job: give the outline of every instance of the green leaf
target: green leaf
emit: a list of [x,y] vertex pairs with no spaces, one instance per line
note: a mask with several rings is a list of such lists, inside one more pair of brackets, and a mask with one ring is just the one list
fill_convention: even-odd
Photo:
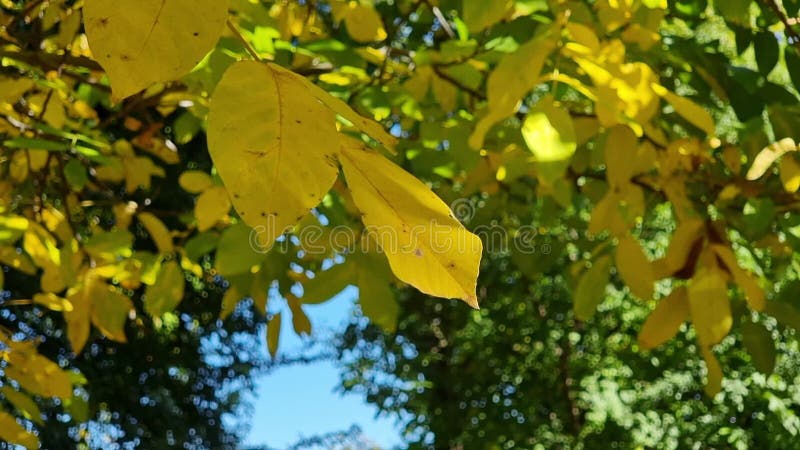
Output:
[[212,231],[199,233],[187,241],[184,247],[186,253],[186,257],[193,261],[197,261],[201,257],[209,253],[215,249],[220,239],[220,234]]
[[184,275],[182,270],[174,259],[161,265],[161,268],[154,284],[146,289],[144,301],[145,311],[152,317],[160,317],[165,313],[174,310],[183,298],[185,284]]
[[73,158],[66,163],[64,167],[64,175],[67,181],[67,182],[74,191],[80,191],[89,183],[89,179],[86,167],[78,160]]
[[322,303],[330,299],[342,291],[348,286],[356,282],[356,275],[352,268],[347,264],[337,264],[324,271],[317,271],[313,279],[303,283],[303,294],[300,300],[305,304],[317,304]]
[[463,0],[462,13],[462,18],[471,33],[477,33],[491,26],[504,19],[509,13],[513,6],[513,2],[509,0]]
[[574,293],[574,312],[577,319],[584,321],[588,320],[593,317],[598,307],[605,298],[606,287],[609,281],[611,265],[612,261],[610,256],[604,255],[595,260],[591,268],[586,271],[580,279]]
[[51,151],[66,151],[71,148],[70,144],[65,142],[42,139],[21,137],[18,137],[3,141],[2,145],[10,149],[44,150]]
[[238,224],[230,227],[224,231],[218,243],[215,262],[218,271],[222,276],[250,273],[253,266],[260,265],[264,260],[266,256],[258,246],[260,241],[258,238],[258,234],[248,227],[242,224]]
[[751,357],[754,365],[761,373],[767,374],[771,374],[775,368],[776,356],[775,344],[772,335],[763,325],[754,323],[748,320],[743,323],[742,328],[742,336],[744,345]]
[[796,90],[800,91],[800,56],[797,49],[793,47],[787,47],[784,51],[786,66],[792,81]]
[[773,33],[764,31],[757,33],[754,38],[754,44],[757,67],[760,73],[765,76],[771,72],[777,63],[779,58],[779,45],[776,37]]

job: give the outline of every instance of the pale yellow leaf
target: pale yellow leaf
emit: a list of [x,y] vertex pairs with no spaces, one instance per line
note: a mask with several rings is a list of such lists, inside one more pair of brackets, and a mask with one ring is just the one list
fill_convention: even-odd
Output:
[[555,162],[567,160],[572,157],[577,147],[577,139],[575,129],[571,117],[566,110],[555,105],[552,96],[547,96],[531,108],[522,126],[522,135],[528,147],[539,162]]
[[365,149],[342,148],[341,161],[347,182],[356,205],[362,213],[362,220],[367,229],[366,234],[374,234],[388,260],[394,274],[401,280],[430,295],[448,298],[459,298],[477,308],[476,283],[482,251],[482,244],[479,238],[465,229],[453,216],[448,206],[424,184],[379,154]]
[[784,155],[789,152],[793,152],[797,150],[797,145],[792,138],[784,138],[777,142],[771,144],[760,151],[756,156],[751,166],[746,175],[747,180],[756,180],[762,177],[767,171],[773,163]]
[[121,100],[146,88],[154,83],[175,80],[190,72],[215,45],[223,30],[228,13],[228,0],[85,0],[83,8],[84,23],[90,47],[95,58],[107,72],[111,81],[113,96],[116,100]]

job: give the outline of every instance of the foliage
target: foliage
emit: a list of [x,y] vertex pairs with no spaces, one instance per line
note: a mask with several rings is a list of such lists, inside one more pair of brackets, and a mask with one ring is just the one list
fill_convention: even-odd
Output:
[[568,448],[594,449],[625,448],[675,449],[680,448],[773,449],[796,448],[800,408],[796,389],[800,380],[796,334],[768,320],[770,337],[775,336],[781,357],[773,374],[765,375],[756,370],[741,345],[742,335],[737,333],[723,340],[720,361],[727,370],[721,393],[712,400],[703,394],[703,385],[696,375],[702,361],[691,328],[682,327],[678,338],[648,353],[637,347],[637,333],[650,308],[623,291],[618,279],[600,311],[586,324],[572,317],[568,281],[561,275],[569,258],[564,254],[553,257],[542,270],[543,276],[530,276],[514,259],[503,258],[493,262],[497,269],[482,274],[478,287],[493,293],[479,312],[424,300],[424,296],[406,289],[401,296],[401,314],[396,333],[386,333],[362,319],[353,322],[337,343],[342,361],[342,389],[362,395],[386,416],[399,419],[407,448],[531,448],[535,449]]
[[[387,331],[394,330],[399,309],[390,287],[407,284],[430,296],[462,299],[473,307],[494,300],[494,281],[476,291],[477,272],[503,269],[502,254],[517,260],[522,289],[541,281],[542,235],[557,237],[558,283],[572,308],[561,313],[589,329],[598,310],[611,307],[609,284],[658,305],[638,337],[644,349],[666,342],[688,321],[705,365],[707,395],[714,396],[722,389],[723,367],[718,359],[730,336],[741,334],[760,371],[771,372],[776,354],[772,335],[800,322],[794,301],[772,299],[797,277],[793,249],[797,245],[796,192],[800,184],[800,164],[795,160],[800,41],[789,19],[800,7],[796,1],[602,0],[399,0],[395,1],[105,0],[2,0],[0,107],[0,253],[9,305],[54,313],[69,344],[46,358],[19,319],[0,332],[4,386],[13,386],[19,405],[47,399],[65,405],[74,401],[81,376],[67,363],[103,339],[123,344],[168,324],[190,290],[225,286],[219,319],[230,317],[240,299],[249,298],[258,316],[267,322],[268,350],[277,353],[280,318],[290,314],[296,333],[312,332],[302,304],[322,302],[351,283],[359,286],[362,310]],[[36,417],[0,412],[0,438],[35,447]],[[188,146],[207,137],[208,151]],[[637,307],[626,304],[616,312],[621,318]],[[522,311],[514,319],[536,321]]]

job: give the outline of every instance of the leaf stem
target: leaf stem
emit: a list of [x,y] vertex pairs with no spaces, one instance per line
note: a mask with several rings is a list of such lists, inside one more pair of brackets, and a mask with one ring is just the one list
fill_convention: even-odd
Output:
[[239,30],[231,20],[228,18],[226,22],[228,27],[234,35],[238,38],[252,58],[257,61],[262,61],[261,57],[260,57],[256,51],[251,45],[244,37]]

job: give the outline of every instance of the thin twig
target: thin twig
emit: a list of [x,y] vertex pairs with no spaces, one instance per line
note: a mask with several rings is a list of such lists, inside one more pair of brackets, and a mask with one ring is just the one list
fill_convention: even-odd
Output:
[[257,61],[262,61],[261,57],[260,57],[256,51],[244,37],[238,29],[229,18],[226,22],[228,27],[234,35],[238,38],[252,58]]
[[760,2],[768,6],[784,25],[786,34],[789,35],[793,45],[798,52],[800,52],[800,36],[794,29],[787,16],[781,9],[775,0],[761,0]]

